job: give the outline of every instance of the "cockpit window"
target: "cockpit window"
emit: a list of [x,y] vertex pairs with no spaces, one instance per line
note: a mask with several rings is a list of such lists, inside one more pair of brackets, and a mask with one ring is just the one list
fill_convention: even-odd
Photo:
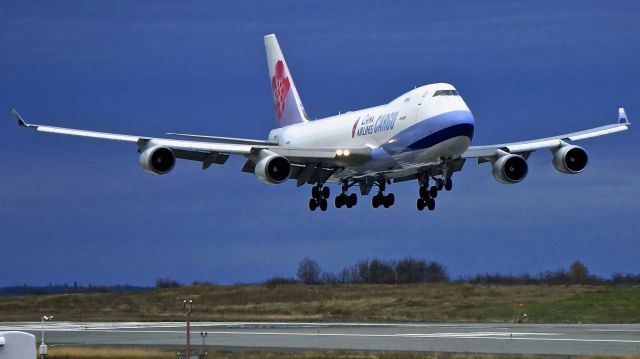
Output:
[[438,90],[437,92],[436,90],[433,96],[433,97],[440,96],[459,96],[458,92],[455,90]]

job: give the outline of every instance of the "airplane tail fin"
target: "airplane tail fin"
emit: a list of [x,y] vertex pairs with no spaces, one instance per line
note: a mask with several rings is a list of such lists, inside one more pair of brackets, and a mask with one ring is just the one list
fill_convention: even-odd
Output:
[[264,37],[264,39],[273,95],[277,127],[282,127],[297,123],[307,122],[308,119],[298,93],[279,45],[275,34],[269,34]]

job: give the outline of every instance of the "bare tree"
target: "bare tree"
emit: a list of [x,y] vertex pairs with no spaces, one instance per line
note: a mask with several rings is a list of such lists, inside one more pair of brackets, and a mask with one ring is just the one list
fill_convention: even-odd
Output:
[[449,281],[449,278],[447,270],[445,266],[435,261],[431,261],[427,266],[426,271],[426,275],[425,282],[445,282]]
[[320,280],[321,270],[319,265],[313,260],[305,256],[305,258],[299,262],[297,274],[298,278],[302,283],[307,284],[319,284]]
[[576,261],[571,264],[570,268],[570,272],[571,282],[575,284],[583,284],[587,281],[588,277],[588,268],[579,261]]

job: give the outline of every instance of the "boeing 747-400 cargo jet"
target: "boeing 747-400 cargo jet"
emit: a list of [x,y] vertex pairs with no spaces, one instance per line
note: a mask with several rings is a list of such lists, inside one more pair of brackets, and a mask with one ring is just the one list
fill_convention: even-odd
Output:
[[312,185],[309,207],[310,211],[327,209],[330,192],[327,183],[337,183],[342,191],[335,198],[335,207],[351,207],[357,204],[357,195],[348,191],[357,184],[361,195],[368,195],[375,186],[378,192],[372,198],[373,208],[392,206],[395,201],[394,194],[385,192],[391,183],[416,180],[418,184],[417,210],[433,210],[439,190],[452,190],[452,174],[461,170],[467,158],[490,163],[493,177],[501,183],[510,184],[522,181],[528,173],[527,159],[532,152],[541,149],[550,149],[554,168],[565,174],[581,173],[586,167],[588,158],[587,151],[571,142],[627,130],[630,126],[623,108],[619,109],[617,123],[578,132],[528,141],[482,146],[470,146],[475,126],[473,115],[455,88],[451,84],[437,83],[415,88],[386,104],[313,121],[306,114],[294,82],[275,35],[271,34],[264,37],[276,117],[276,127],[270,132],[267,140],[259,140],[172,133],[167,134],[181,139],[158,138],[106,133],[30,124],[26,123],[14,109],[13,113],[20,126],[43,132],[135,143],[140,154],[139,164],[148,174],[165,175],[174,168],[176,158],[202,162],[202,168],[206,169],[213,164],[224,164],[230,155],[243,155],[247,160],[242,171],[252,173],[261,181],[268,184],[281,184],[290,179],[296,181],[297,186]]

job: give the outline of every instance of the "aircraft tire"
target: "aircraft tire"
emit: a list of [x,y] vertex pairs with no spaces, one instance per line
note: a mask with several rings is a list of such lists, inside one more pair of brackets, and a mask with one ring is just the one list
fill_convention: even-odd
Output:
[[431,198],[436,198],[438,194],[438,190],[436,186],[432,186],[429,191],[429,194]]
[[419,194],[420,198],[427,198],[429,195],[428,191],[426,186],[420,186],[419,190]]
[[376,194],[372,199],[372,204],[373,208],[378,208],[380,204],[379,198],[379,194]]
[[428,198],[430,199],[427,199],[426,203],[429,210],[432,211],[435,209],[435,200],[432,198]]
[[423,211],[426,205],[425,200],[422,198],[418,198],[417,201],[417,208],[419,211]]
[[439,177],[436,181],[436,185],[439,192],[440,191],[443,189],[444,184],[442,179],[440,178]]
[[325,198],[329,198],[330,195],[330,191],[329,187],[323,187],[321,191],[323,197]]
[[319,206],[321,211],[326,211],[328,207],[328,203],[326,199],[324,199],[324,198],[320,200]]
[[310,211],[315,211],[318,205],[316,200],[313,198],[312,197],[309,201],[309,207]]
[[348,196],[348,200],[347,202],[350,206],[348,207],[355,206],[357,203],[357,195],[354,193],[352,193],[352,194]]
[[344,200],[343,194],[336,196],[334,202],[335,202],[335,206],[336,208],[340,208],[345,204],[346,204]]
[[320,192],[320,188],[317,186],[313,186],[312,189],[311,193],[313,198],[315,199],[319,198]]
[[447,178],[444,187],[445,185],[445,190],[447,191],[451,191],[452,187],[452,182],[451,178]]

